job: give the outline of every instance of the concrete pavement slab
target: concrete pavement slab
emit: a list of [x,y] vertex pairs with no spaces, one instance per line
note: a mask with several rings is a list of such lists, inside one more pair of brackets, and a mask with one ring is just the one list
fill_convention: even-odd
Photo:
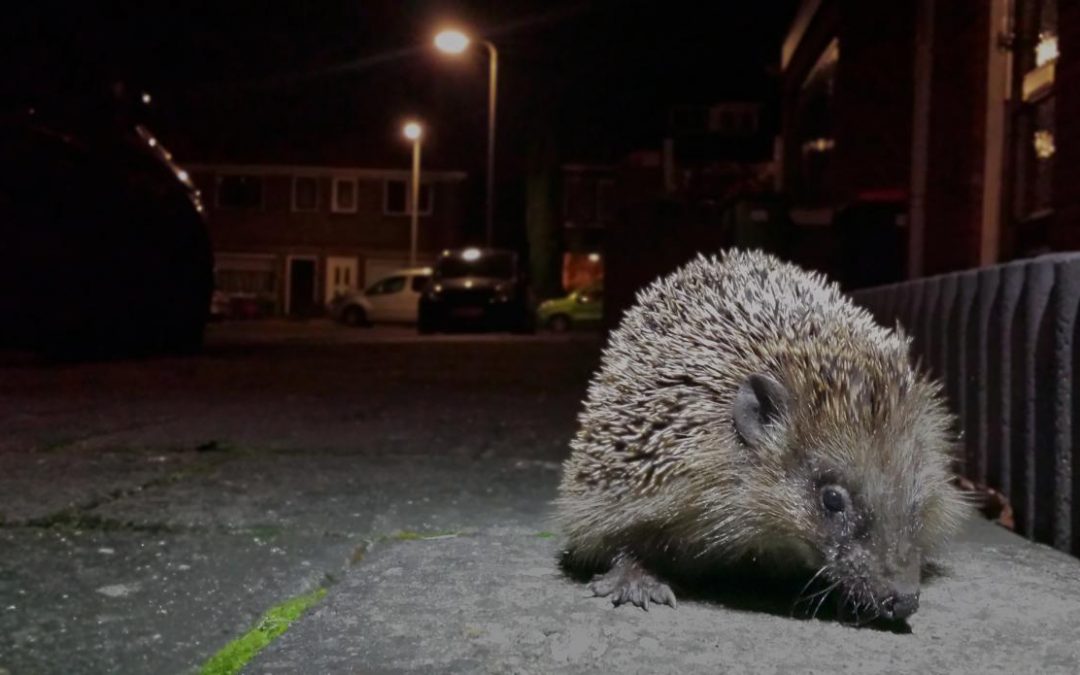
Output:
[[193,452],[186,453],[132,450],[95,453],[50,452],[38,453],[0,453],[0,523],[15,525],[49,517],[69,509],[91,506],[112,499],[119,495],[135,493],[146,487],[170,480],[192,469],[204,458]]
[[[114,493],[52,525],[0,527],[0,667],[15,673],[188,673],[235,637],[253,627],[261,613],[287,599],[333,583],[372,552],[399,541],[426,541],[425,537],[468,536],[482,530],[540,534],[558,473],[556,463],[530,460],[366,457],[331,453],[242,453],[214,452],[177,480],[158,482],[148,488]],[[40,490],[56,479],[49,466],[32,462],[21,470],[27,485]],[[93,454],[64,465],[75,475],[99,466]],[[116,485],[115,476],[86,471],[86,484]]]
[[0,667],[15,675],[98,673],[148,674],[189,673],[234,637],[248,630],[267,608],[324,584],[327,573],[336,574],[347,564],[352,545],[343,539],[288,532],[147,532],[22,528],[0,528]]
[[1076,673],[1080,667],[1080,562],[1043,546],[1034,546],[983,521],[973,523],[948,560],[948,573],[924,589],[922,609],[910,620],[910,633],[846,626],[830,620],[806,620],[765,612],[743,611],[720,602],[684,599],[676,610],[658,606],[648,612],[590,597],[583,585],[566,579],[556,568],[558,542],[523,531],[482,532],[457,538],[400,542],[373,551],[363,565],[352,568],[328,599],[252,662],[245,673],[558,673],[648,673],[673,672],[778,673]]
[[175,526],[206,528],[267,527],[345,535],[382,536],[402,529],[419,532],[454,531],[496,524],[551,528],[545,521],[548,503],[558,479],[559,463],[545,461],[510,459],[469,460],[453,457],[398,457],[321,453],[267,453],[239,455],[185,480],[109,502],[93,510],[93,514],[107,520],[143,525],[165,522]]

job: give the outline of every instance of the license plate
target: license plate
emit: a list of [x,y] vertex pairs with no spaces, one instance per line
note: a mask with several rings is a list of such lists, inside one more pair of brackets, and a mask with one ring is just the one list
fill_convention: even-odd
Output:
[[478,318],[482,316],[484,311],[483,308],[475,307],[459,307],[452,310],[453,316],[460,318]]

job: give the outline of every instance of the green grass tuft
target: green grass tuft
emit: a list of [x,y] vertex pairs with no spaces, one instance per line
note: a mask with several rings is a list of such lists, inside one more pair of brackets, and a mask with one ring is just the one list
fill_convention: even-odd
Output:
[[200,675],[232,675],[239,672],[248,662],[287,630],[292,623],[324,598],[327,592],[326,588],[319,588],[311,593],[291,599],[269,610],[260,620],[256,627],[244,635],[229,643],[206,662],[199,671]]
[[536,537],[544,539],[550,539],[556,537],[556,535],[554,532],[546,531],[543,531],[536,533]]

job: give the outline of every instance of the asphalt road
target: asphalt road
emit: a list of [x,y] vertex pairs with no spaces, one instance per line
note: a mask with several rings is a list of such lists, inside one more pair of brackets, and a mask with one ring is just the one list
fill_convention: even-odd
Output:
[[825,673],[1080,672],[1080,562],[983,523],[974,523],[946,562],[945,574],[924,590],[922,608],[902,630],[856,629],[828,620],[802,620],[757,599],[764,589],[746,588],[682,600],[675,612],[661,606],[648,613],[590,598],[581,583],[562,576],[555,562],[560,542],[548,518],[559,466],[601,344],[592,336],[416,336],[406,329],[350,330],[322,322],[215,325],[206,354],[195,358],[70,365],[43,364],[18,353],[0,357],[0,673],[186,673],[219,666],[242,651],[230,642],[277,626],[265,612],[325,589],[317,604],[247,663],[245,673],[510,672],[820,672]]

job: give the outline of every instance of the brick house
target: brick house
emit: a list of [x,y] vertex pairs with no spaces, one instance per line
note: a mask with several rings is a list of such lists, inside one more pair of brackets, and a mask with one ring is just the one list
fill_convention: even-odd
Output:
[[[408,201],[410,174],[408,170],[280,165],[192,164],[187,168],[203,196],[214,247],[217,287],[248,313],[308,316],[319,313],[335,294],[361,287],[408,263],[410,236]],[[430,262],[441,249],[460,245],[464,209],[463,190],[464,173],[453,171],[424,171],[421,181],[418,250],[418,264]]]
[[[797,10],[782,48],[782,187],[794,204],[793,215],[800,225],[802,262],[831,271],[852,255],[875,259],[902,248],[899,278],[942,273],[1050,251],[1080,248],[1080,193],[1074,187],[1080,171],[1080,6],[1073,0],[921,0],[893,3],[869,3],[856,0],[803,0]],[[866,240],[868,246],[851,248],[837,225],[841,213],[875,201],[895,206],[894,232]],[[853,222],[854,237],[872,226],[864,222]]]
[[602,252],[605,232],[615,219],[615,201],[616,167],[610,165],[574,163],[562,165],[562,237],[563,247],[562,270],[562,287],[568,291],[597,284],[603,280],[603,265]]

